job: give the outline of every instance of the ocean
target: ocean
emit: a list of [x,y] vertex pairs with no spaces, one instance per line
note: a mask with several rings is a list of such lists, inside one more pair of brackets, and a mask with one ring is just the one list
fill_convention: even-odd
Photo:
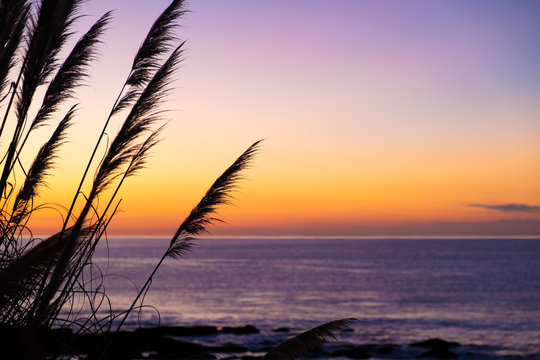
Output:
[[[339,335],[342,343],[369,344],[393,344],[406,352],[408,344],[433,338],[456,342],[464,346],[460,358],[500,359],[540,359],[540,239],[477,239],[307,238],[198,239],[192,252],[182,260],[167,259],[157,273],[145,300],[146,306],[129,318],[126,328],[164,325],[183,326],[203,325],[232,326],[255,325],[263,334],[279,342],[301,331],[334,319],[356,318],[351,331]],[[168,240],[151,238],[113,238],[101,243],[93,260],[107,276],[104,285],[114,311],[127,308],[167,246]],[[290,333],[274,332],[278,328],[290,328]]]

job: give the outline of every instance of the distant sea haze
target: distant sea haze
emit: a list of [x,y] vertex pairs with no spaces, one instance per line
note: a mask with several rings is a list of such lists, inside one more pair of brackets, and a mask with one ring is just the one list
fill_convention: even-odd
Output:
[[[159,271],[146,298],[146,304],[152,305],[130,319],[127,326],[186,325],[238,326],[252,323],[270,336],[275,328],[307,329],[333,319],[355,317],[354,331],[346,334],[345,339],[356,343],[407,344],[436,337],[470,346],[495,359],[521,358],[530,360],[540,353],[540,239],[451,239],[447,238],[419,239],[409,237],[400,239],[384,238],[339,238],[257,238],[201,239],[190,255],[181,260],[167,260]],[[94,260],[107,274],[106,287],[114,308],[118,310],[129,306],[136,292],[135,285],[141,286],[167,245],[167,240],[147,238],[112,238],[98,249]]]

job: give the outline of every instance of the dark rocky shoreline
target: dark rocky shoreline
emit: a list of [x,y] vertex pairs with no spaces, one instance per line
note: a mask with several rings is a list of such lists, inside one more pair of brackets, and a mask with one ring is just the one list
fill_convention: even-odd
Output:
[[[236,327],[195,326],[190,327],[178,326],[168,326],[148,328],[140,328],[133,331],[121,331],[115,335],[111,333],[76,335],[69,329],[44,330],[41,336],[47,356],[75,355],[91,359],[102,353],[102,348],[107,347],[105,359],[125,360],[142,359],[239,359],[247,360],[260,359],[269,351],[280,343],[275,339],[265,339],[258,328],[251,325]],[[462,356],[470,359],[487,357],[485,355],[470,353],[470,347],[439,339],[429,339],[427,340],[404,345],[390,344],[357,344],[330,342],[318,352],[312,355],[312,358],[376,359],[456,359]],[[0,328],[1,358],[18,358],[10,350],[13,344],[21,340],[21,331],[13,328]],[[226,336],[227,341],[217,344],[209,345],[205,339],[215,338],[219,336]],[[272,331],[292,337],[297,334],[286,328],[279,328]],[[260,336],[246,342],[248,336]]]
[[[121,331],[116,334],[108,332],[97,334],[76,334],[70,329],[43,330],[40,335],[46,358],[69,358],[94,359],[103,353],[103,347],[107,348],[106,355],[100,359],[115,360],[133,360],[150,359],[159,360],[200,359],[251,360],[262,359],[265,354],[281,343],[282,338],[291,338],[299,333],[286,328],[279,328],[272,330],[273,336],[261,333],[259,329],[251,325],[233,327],[199,326],[166,326],[136,329],[132,331]],[[493,349],[487,346],[465,345],[434,338],[408,344],[356,344],[336,341],[327,343],[323,349],[311,355],[309,359],[486,359],[524,359],[540,359],[540,353],[532,354],[528,356],[493,356]],[[18,359],[14,345],[24,340],[23,331],[12,327],[0,327],[0,359]]]

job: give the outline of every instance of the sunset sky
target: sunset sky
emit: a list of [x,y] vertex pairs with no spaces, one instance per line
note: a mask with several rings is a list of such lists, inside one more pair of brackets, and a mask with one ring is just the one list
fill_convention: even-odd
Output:
[[[221,209],[220,217],[227,222],[211,229],[217,235],[540,235],[540,2],[535,0],[371,1],[230,0],[226,1],[192,0],[185,4],[190,13],[184,16],[177,34],[187,41],[185,57],[169,100],[163,106],[170,122],[146,169],[127,183],[122,192],[121,211],[111,223],[109,234],[168,235],[174,231],[214,179],[253,142],[264,138],[263,148],[235,195],[235,206]],[[114,21],[104,39],[99,62],[94,65],[92,78],[79,94],[80,109],[72,135],[41,199],[67,206],[105,118],[126,77],[134,54],[154,19],[168,5],[168,1],[89,0],[81,11],[89,15],[78,22],[77,30],[83,31],[105,11],[115,8]],[[54,211],[42,210],[33,220],[38,233],[58,228],[62,218]]]

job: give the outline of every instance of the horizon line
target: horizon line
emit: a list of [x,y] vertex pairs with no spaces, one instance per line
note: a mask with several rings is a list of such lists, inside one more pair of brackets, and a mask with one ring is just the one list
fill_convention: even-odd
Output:
[[[418,240],[441,240],[445,239],[452,240],[474,239],[511,240],[540,240],[540,234],[535,235],[236,235],[208,235],[199,237],[198,239],[287,239],[326,239],[330,240],[349,239],[353,240],[355,239],[362,240],[375,239]],[[162,240],[170,239],[172,236],[147,234],[143,235],[123,235],[115,234],[106,236],[109,239],[157,239]]]

